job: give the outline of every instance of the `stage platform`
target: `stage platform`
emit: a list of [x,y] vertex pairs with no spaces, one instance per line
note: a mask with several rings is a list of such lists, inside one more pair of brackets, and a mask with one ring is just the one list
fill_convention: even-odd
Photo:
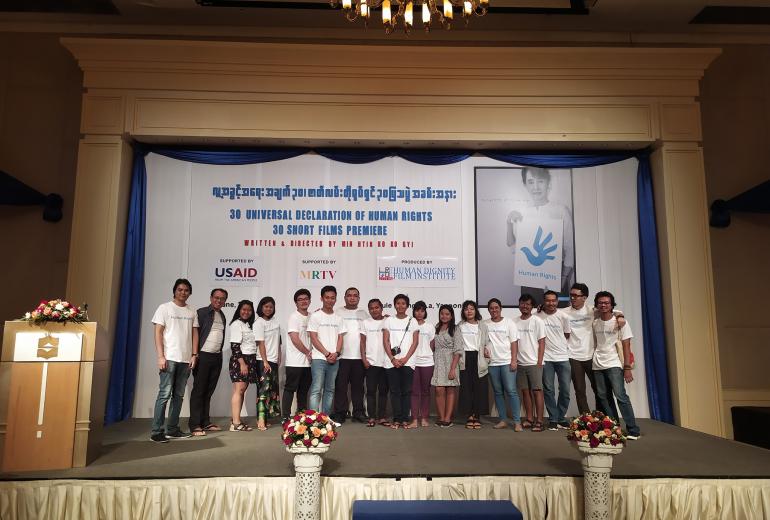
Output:
[[[0,519],[28,520],[111,519],[151,520],[216,518],[220,520],[283,520],[293,518],[294,484],[292,457],[282,448],[279,424],[264,432],[223,432],[156,445],[149,440],[150,419],[133,419],[106,428],[102,455],[88,468],[0,475]],[[467,430],[458,424],[449,429],[431,427],[397,431],[348,422],[340,428],[340,438],[325,456],[321,481],[321,520],[349,519],[355,499],[397,500],[511,500],[528,519],[576,520],[583,517],[582,472],[578,451],[565,439],[565,431],[535,433],[493,429],[488,421],[481,430]],[[770,451],[649,420],[640,420],[643,438],[631,442],[615,460],[611,483],[612,515],[614,519],[770,519]]]
[[[348,421],[339,429],[340,436],[326,456],[322,474],[326,476],[372,477],[525,476],[583,476],[576,449],[565,438],[565,430],[514,433],[512,429],[494,430],[490,421],[480,430],[466,430],[461,423],[447,429],[432,426],[408,430],[393,430],[380,426],[369,428],[362,424]],[[196,437],[157,444],[149,441],[150,419],[132,419],[106,427],[102,455],[87,468],[58,471],[0,474],[3,480],[34,479],[105,479],[293,476],[292,457],[282,449],[279,424],[273,424],[266,432],[215,432],[201,438]],[[685,477],[690,478],[770,478],[770,451],[655,421],[641,419],[640,424],[644,436],[638,441],[630,441],[621,455],[615,458],[613,478]],[[229,423],[225,418],[217,421],[225,430]]]

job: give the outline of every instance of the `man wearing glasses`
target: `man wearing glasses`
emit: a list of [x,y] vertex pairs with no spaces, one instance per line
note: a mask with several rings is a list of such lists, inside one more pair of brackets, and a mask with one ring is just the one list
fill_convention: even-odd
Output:
[[[592,363],[595,347],[595,342],[592,327],[593,320],[598,317],[597,312],[592,305],[586,305],[586,301],[589,295],[589,290],[586,284],[580,283],[574,283],[569,291],[570,301],[570,306],[562,310],[570,320],[571,333],[568,342],[569,359],[573,384],[579,413],[583,414],[591,411],[587,399],[585,378],[588,377],[594,396],[597,395],[596,383],[592,367]],[[614,309],[613,314],[617,321],[618,328],[622,328],[626,323],[622,312]],[[609,415],[617,416],[617,411],[613,401],[610,405],[612,410],[600,410]]]
[[200,327],[199,332],[199,342],[200,346],[197,363],[192,372],[194,377],[193,386],[190,396],[190,413],[189,426],[193,436],[205,436],[207,431],[220,431],[221,427],[211,422],[210,411],[210,402],[218,382],[223,362],[222,349],[224,342],[226,319],[221,309],[226,302],[228,295],[227,290],[218,287],[210,292],[210,305],[197,310],[197,316]]

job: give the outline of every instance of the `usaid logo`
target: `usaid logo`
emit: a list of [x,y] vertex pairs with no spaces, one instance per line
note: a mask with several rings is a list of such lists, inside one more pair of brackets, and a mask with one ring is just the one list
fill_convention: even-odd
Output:
[[224,286],[249,286],[247,287],[261,286],[261,277],[262,269],[258,258],[218,258],[211,267],[211,280],[213,284]]

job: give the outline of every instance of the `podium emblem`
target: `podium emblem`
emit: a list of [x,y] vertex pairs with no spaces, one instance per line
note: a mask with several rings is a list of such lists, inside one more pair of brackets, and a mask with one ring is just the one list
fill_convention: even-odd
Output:
[[48,333],[38,340],[37,356],[46,359],[50,359],[58,356],[59,352],[59,338],[58,338]]

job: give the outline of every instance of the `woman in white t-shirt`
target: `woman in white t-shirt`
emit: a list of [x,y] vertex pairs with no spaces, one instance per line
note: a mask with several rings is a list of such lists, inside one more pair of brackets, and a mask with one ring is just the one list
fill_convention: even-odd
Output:
[[409,426],[414,428],[418,425],[425,427],[430,426],[429,420],[430,404],[430,389],[434,366],[432,341],[435,335],[435,326],[426,321],[427,313],[427,307],[424,301],[418,301],[413,306],[413,318],[417,322],[418,338],[418,345],[414,355],[415,359],[415,365],[413,377],[411,404],[413,419]]
[[259,386],[257,400],[258,430],[263,431],[268,428],[267,419],[280,416],[279,388],[278,379],[278,362],[280,358],[281,336],[280,324],[275,317],[275,301],[270,295],[262,298],[257,306],[257,313],[258,317],[254,324],[254,335],[258,345],[257,360],[259,371]]
[[252,431],[251,427],[242,422],[240,414],[243,406],[244,396],[249,383],[257,383],[259,379],[257,359],[256,360],[257,346],[252,328],[254,321],[254,312],[253,303],[247,299],[239,302],[231,321],[230,328],[231,356],[229,366],[229,372],[233,387],[233,393],[231,399],[231,406],[232,418],[230,431]]
[[460,410],[467,414],[466,429],[481,429],[480,416],[489,414],[488,391],[488,359],[490,354],[487,347],[488,335],[486,324],[481,321],[482,317],[475,301],[468,300],[463,303],[461,312],[462,320],[457,327],[457,333],[462,338],[464,349],[464,360],[461,365],[460,384]]

